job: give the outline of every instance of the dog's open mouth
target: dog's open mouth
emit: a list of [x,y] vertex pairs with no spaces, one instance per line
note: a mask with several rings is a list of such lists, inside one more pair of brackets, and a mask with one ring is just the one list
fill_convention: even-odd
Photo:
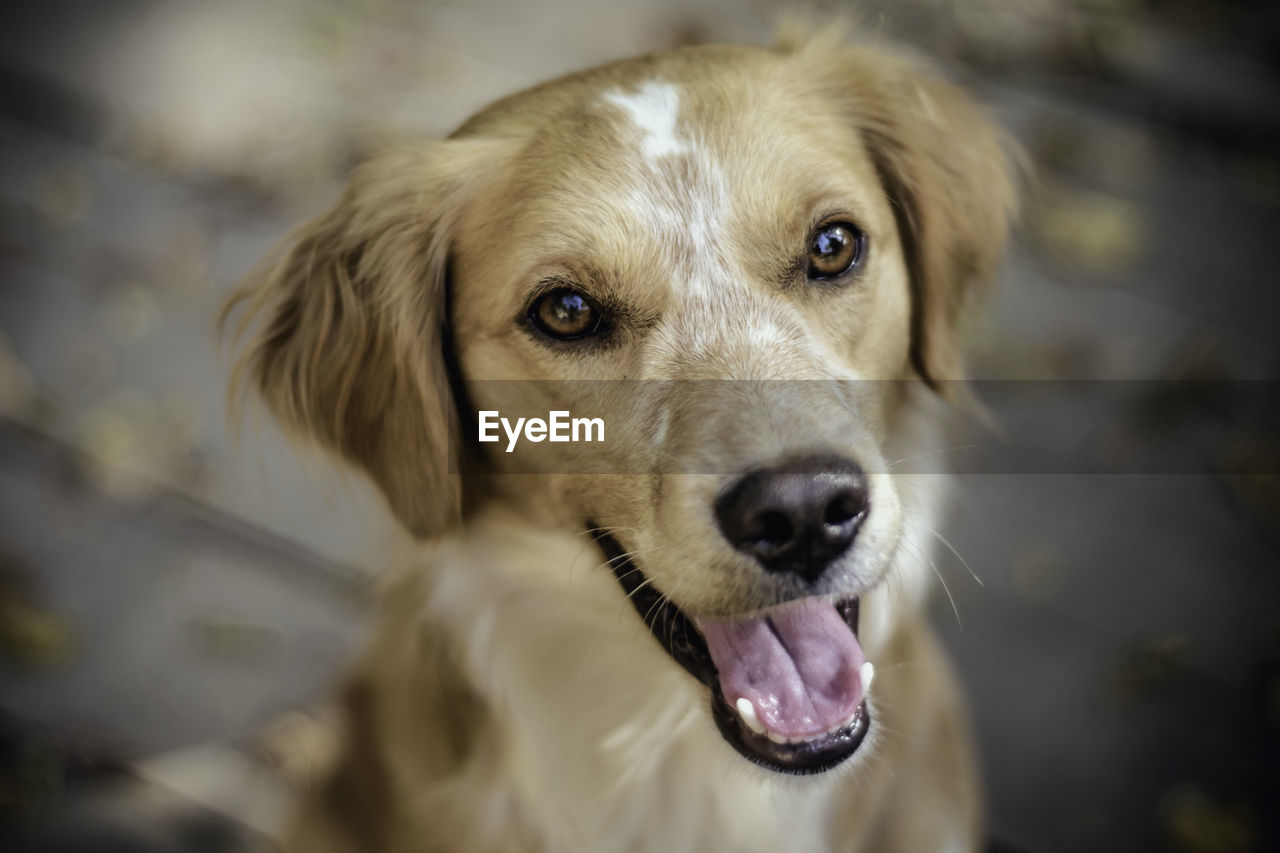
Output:
[[862,742],[871,722],[865,699],[874,671],[866,660],[856,636],[859,606],[856,597],[833,603],[824,598],[805,598],[744,616],[732,618],[689,617],[656,590],[613,537],[592,527],[591,531],[623,589],[652,634],[678,663],[711,690],[712,716],[725,739],[745,757],[766,768],[785,773],[809,774],[827,771],[853,754]]

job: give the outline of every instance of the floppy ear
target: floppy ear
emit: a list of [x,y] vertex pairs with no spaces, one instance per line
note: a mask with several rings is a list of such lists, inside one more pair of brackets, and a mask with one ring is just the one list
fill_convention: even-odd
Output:
[[399,520],[417,537],[434,536],[458,521],[461,511],[461,486],[457,471],[456,420],[446,350],[446,285],[448,236],[461,210],[471,164],[484,159],[472,141],[446,141],[421,149],[387,155],[359,169],[333,210],[302,227],[276,259],[248,281],[225,309],[224,318],[241,302],[248,306],[238,331],[257,326],[237,365],[232,391],[245,382],[255,388],[285,427],[360,468],[374,480]]
[[912,363],[919,375],[934,388],[949,394],[950,387],[940,383],[964,377],[957,337],[957,327],[962,309],[975,289],[988,283],[1002,253],[1015,200],[1008,165],[997,131],[965,93],[901,57],[874,48],[847,52],[843,72],[844,94],[894,210],[912,287]]

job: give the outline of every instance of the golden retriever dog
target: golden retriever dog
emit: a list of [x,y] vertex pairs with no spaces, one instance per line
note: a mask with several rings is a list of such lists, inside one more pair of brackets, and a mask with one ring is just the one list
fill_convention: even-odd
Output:
[[415,543],[389,579],[374,638],[344,693],[340,756],[304,802],[284,846],[303,853],[442,851],[971,851],[981,844],[980,794],[962,700],[922,613],[941,478],[917,465],[895,472],[896,462],[941,449],[937,416],[960,369],[956,321],[971,292],[992,274],[1005,238],[1013,193],[997,133],[962,92],[890,50],[809,39],[769,48],[697,46],[621,61],[552,81],[490,105],[447,138],[391,152],[360,168],[334,208],[308,225],[247,287],[242,376],[286,426],[368,475]]

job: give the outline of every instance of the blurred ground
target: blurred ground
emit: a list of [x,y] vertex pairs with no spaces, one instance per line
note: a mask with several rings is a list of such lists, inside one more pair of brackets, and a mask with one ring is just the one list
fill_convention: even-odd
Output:
[[[271,823],[272,794],[235,792],[256,731],[282,711],[323,697],[364,630],[367,574],[380,564],[388,531],[365,487],[291,452],[264,419],[237,446],[223,416],[227,369],[212,328],[219,303],[276,239],[331,201],[350,165],[387,140],[444,133],[487,100],[567,70],[684,41],[768,41],[776,3],[709,0],[625,4],[341,0],[273,4],[60,0],[5,8],[0,19],[0,611],[0,841],[9,849],[216,850]],[[915,0],[863,4],[865,26],[914,45],[975,91],[1024,147],[1037,176],[1026,188],[1023,223],[989,313],[970,330],[977,376],[988,379],[1120,381],[1116,395],[1062,381],[1036,399],[980,385],[1013,442],[982,436],[956,484],[956,508],[939,551],[938,620],[970,694],[986,763],[993,832],[1017,850],[1280,850],[1280,424],[1223,418],[1280,380],[1279,299],[1272,256],[1280,222],[1280,12],[1263,2]],[[166,802],[194,799],[176,823]]]

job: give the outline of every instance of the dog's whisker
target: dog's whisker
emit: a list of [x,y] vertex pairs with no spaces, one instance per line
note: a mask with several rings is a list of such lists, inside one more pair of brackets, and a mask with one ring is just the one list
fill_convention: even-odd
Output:
[[920,452],[915,454],[889,461],[886,464],[886,469],[891,470],[897,465],[911,460],[960,450],[976,448],[978,445],[970,443],[966,444]]
[[[597,544],[593,541],[588,543],[583,543],[582,547],[575,556],[569,567],[571,574],[578,560],[583,554],[594,550],[598,550]],[[602,567],[610,564],[611,560],[605,561],[605,563],[598,565],[593,569],[588,571],[588,575]],[[591,532],[591,530],[578,532],[577,536],[582,536]]]
[[631,600],[634,596],[647,586],[652,585],[652,580],[647,578],[639,584],[624,597],[628,600]]
[[[622,573],[617,575],[619,580],[623,580],[635,574],[641,574],[640,568],[632,567],[632,568]],[[608,567],[610,565],[607,563],[597,567],[597,569]]]
[[[981,587],[985,587],[985,583],[955,547],[944,535],[931,525],[925,523],[921,525],[925,531],[940,541],[961,563],[975,582]],[[928,518],[927,514],[906,507],[902,507],[902,513],[923,520]]]
[[945,579],[931,558],[928,562],[933,571],[940,581],[949,600],[955,616],[959,630],[963,631],[963,626],[956,602]]
[[[655,546],[643,549],[633,549],[607,559],[603,562],[597,563],[589,573],[607,569],[617,572],[615,564],[624,561],[628,561],[635,557],[642,557],[646,558],[669,547],[664,545],[662,546]],[[633,565],[629,569],[618,575],[619,579],[626,578],[632,574],[642,572],[639,568]]]
[[932,558],[922,553],[918,547],[913,547],[910,552],[920,566],[928,565],[940,582],[948,599],[956,619],[958,628],[963,632],[963,626],[956,601],[943,575]]
[[652,555],[660,552],[669,548],[669,545],[656,545],[643,548],[635,548],[621,553],[604,561],[597,566],[597,570],[606,567],[611,567],[615,563],[634,558],[648,559]]
[[[674,606],[674,602],[672,596],[681,588],[681,584],[677,581],[671,585],[663,597],[666,601]],[[668,646],[674,646],[674,632],[676,624],[676,620],[669,620],[668,627]]]
[[650,625],[650,618],[654,612],[669,603],[669,597],[666,593],[662,593],[659,597],[650,607],[646,612],[642,619],[646,625]]
[[582,536],[593,536],[597,534],[602,534],[611,535],[618,532],[635,532],[636,528],[628,526],[597,526],[579,532],[575,535]]
[[954,546],[938,531],[934,528],[926,525],[926,529],[947,547],[956,557],[966,569],[979,586],[986,586],[981,579]]
[[[633,567],[617,575],[618,580],[622,580],[636,574],[642,574],[640,568]],[[613,570],[612,560],[596,565],[592,570],[592,572],[608,569]]]
[[[592,571],[599,571],[604,569],[608,569],[616,573],[617,569],[614,563],[624,560],[629,560],[633,557],[642,555],[646,558],[659,551],[663,550],[663,546],[658,548],[646,549],[644,551],[636,550],[624,553],[617,557],[598,564]],[[633,574],[643,574],[639,567],[632,565],[629,569],[616,576],[621,580]]]

